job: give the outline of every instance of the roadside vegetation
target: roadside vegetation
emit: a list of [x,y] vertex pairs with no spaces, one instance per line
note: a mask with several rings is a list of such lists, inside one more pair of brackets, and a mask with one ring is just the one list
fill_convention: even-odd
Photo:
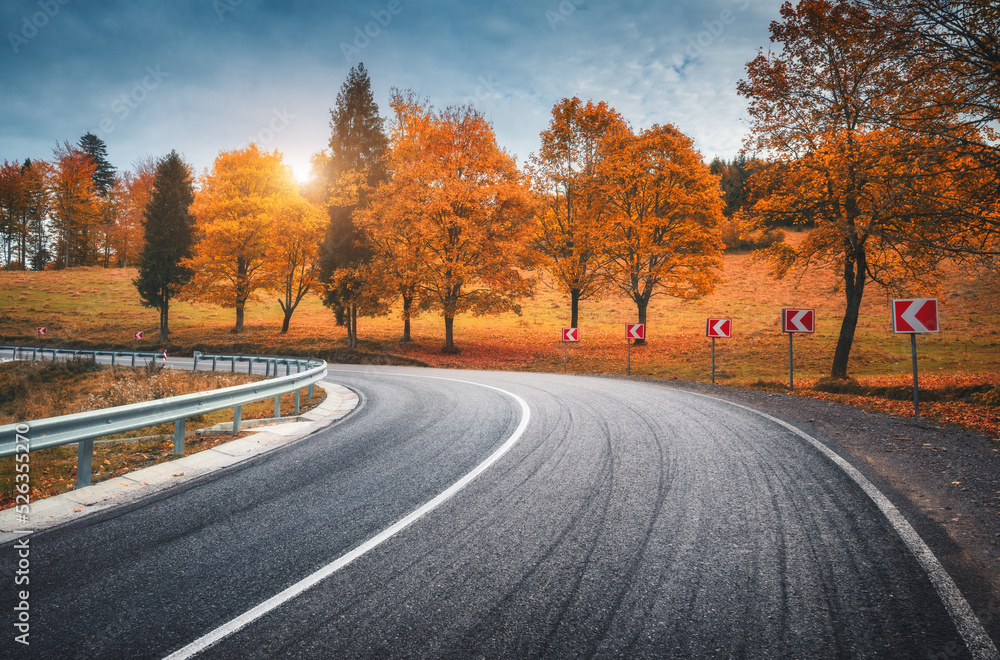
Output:
[[[223,372],[194,372],[169,369],[153,364],[143,367],[111,367],[98,364],[87,357],[51,362],[19,361],[0,363],[0,425],[22,423],[32,420],[128,404],[242,384],[261,377]],[[93,482],[117,477],[140,468],[178,458],[173,453],[173,424],[165,424],[101,438],[95,445],[93,464]],[[31,483],[33,500],[64,492],[75,487],[77,454],[76,444],[39,450],[31,453]],[[15,465],[14,456],[0,459],[0,509],[14,505]],[[187,437],[184,455],[195,453],[238,437],[230,434]],[[225,409],[187,419],[187,431],[232,421],[232,409]],[[273,417],[273,398],[243,406],[242,420]],[[311,404],[306,404],[306,387],[300,393],[303,411],[317,405],[324,397],[319,389]],[[282,409],[286,414],[294,407],[294,392],[282,396]]]

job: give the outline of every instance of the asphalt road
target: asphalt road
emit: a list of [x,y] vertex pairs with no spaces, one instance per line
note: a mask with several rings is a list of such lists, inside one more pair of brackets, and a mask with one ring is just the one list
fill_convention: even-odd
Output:
[[[452,497],[329,576],[201,650],[199,658],[499,657],[756,658],[973,658],[927,572],[869,495],[828,457],[792,431],[748,410],[657,384],[557,375],[331,367],[329,379],[360,392],[363,404],[345,420],[289,447],[123,509],[30,537],[31,646],[15,645],[10,625],[0,644],[5,656],[48,658],[163,658],[220,628],[351,551],[444,492],[500,449],[510,449]],[[11,545],[0,548],[0,570],[12,576],[16,559]],[[14,605],[12,584],[3,590],[3,608],[10,614]]]

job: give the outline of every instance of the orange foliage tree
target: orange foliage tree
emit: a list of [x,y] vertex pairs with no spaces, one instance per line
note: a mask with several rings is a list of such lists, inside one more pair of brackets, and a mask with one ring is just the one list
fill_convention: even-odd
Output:
[[603,249],[606,236],[607,210],[597,176],[598,167],[606,153],[599,147],[611,130],[622,130],[624,121],[616,111],[603,102],[596,104],[575,98],[562,100],[553,107],[549,128],[541,133],[541,147],[538,155],[532,158],[528,169],[535,191],[541,201],[531,245],[540,253],[540,263],[548,271],[557,287],[569,295],[571,304],[570,327],[578,327],[579,301],[600,295],[608,283],[605,276],[606,254]]
[[259,299],[259,291],[279,288],[281,281],[273,262],[275,236],[284,229],[277,220],[298,197],[293,176],[277,151],[267,153],[252,144],[244,149],[220,154],[215,160],[212,170],[201,177],[200,186],[191,209],[196,219],[196,242],[191,258],[181,263],[196,273],[185,289],[185,297],[236,309],[235,332],[243,332],[246,303]]
[[693,141],[671,125],[654,126],[635,135],[627,126],[608,134],[601,148],[607,153],[597,171],[609,213],[604,249],[609,261],[608,276],[637,306],[638,322],[646,324],[649,300],[655,295],[664,294],[687,300],[697,299],[712,292],[719,279],[717,271],[722,266],[721,255],[723,245],[719,237],[719,225],[723,219],[723,201],[718,181],[693,146]]
[[279,303],[283,311],[282,334],[287,333],[292,315],[304,296],[317,287],[318,270],[315,263],[327,221],[321,209],[301,197],[293,197],[278,206],[274,219],[270,266],[279,282]]
[[445,322],[445,353],[455,353],[454,318],[466,310],[478,314],[520,310],[517,301],[531,292],[533,282],[517,268],[529,265],[527,239],[530,228],[532,205],[530,193],[511,156],[497,146],[491,125],[470,106],[454,107],[438,112],[417,102],[413,94],[395,93],[393,103],[398,124],[391,139],[390,180],[371,191],[368,207],[355,215],[376,251],[376,260],[385,264],[382,272],[394,275],[397,289],[412,286],[421,298],[442,312]]
[[118,267],[124,268],[136,265],[143,250],[144,238],[143,220],[145,211],[153,192],[153,183],[158,163],[153,157],[147,157],[134,162],[132,171],[123,171],[120,176],[120,186],[123,190],[116,190],[114,194],[120,201],[115,225],[114,248]]
[[781,243],[767,252],[779,277],[793,269],[819,264],[839,270],[845,299],[845,310],[830,376],[847,378],[849,357],[866,285],[871,282],[897,293],[915,292],[933,283],[947,246],[961,232],[952,215],[966,158],[946,149],[941,140],[883,126],[879,119],[916,92],[905,85],[907,43],[902,36],[886,28],[874,39],[872,16],[862,8],[846,2],[804,0],[794,7],[788,2],[781,9],[783,21],[771,24],[772,41],[782,45],[781,51],[768,56],[761,54],[747,65],[748,77],[739,83],[739,92],[749,99],[754,131],[747,145],[777,158],[778,164],[752,177],[752,219],[761,222],[814,222],[816,227],[797,250]]
[[49,184],[54,237],[57,247],[58,259],[62,266],[67,268],[74,264],[86,265],[93,262],[96,252],[94,241],[95,228],[101,221],[97,191],[92,178],[96,167],[92,159],[83,151],[67,142],[53,150],[55,158],[49,171]]

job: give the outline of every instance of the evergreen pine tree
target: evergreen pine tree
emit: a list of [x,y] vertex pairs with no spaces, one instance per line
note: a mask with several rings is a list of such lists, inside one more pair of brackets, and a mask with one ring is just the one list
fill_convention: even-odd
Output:
[[[374,186],[386,179],[385,161],[388,145],[378,107],[373,98],[369,77],[362,62],[352,68],[337,97],[336,106],[331,112],[330,162],[324,175],[327,191],[335,186],[345,174],[352,171],[365,172],[368,186]],[[328,205],[330,223],[320,249],[319,265],[321,282],[329,284],[337,271],[362,268],[371,260],[372,253],[355,226],[352,217],[355,208],[366,203],[363,192],[357,205],[348,206]],[[340,278],[338,286],[325,288],[324,303],[335,312],[338,325],[347,325],[349,348],[357,348],[357,318],[359,305],[355,295],[355,286],[349,278]]]
[[193,275],[191,269],[180,265],[181,260],[190,257],[194,238],[194,218],[189,209],[194,199],[194,191],[189,166],[173,151],[159,162],[155,175],[152,195],[144,213],[145,245],[138,265],[138,277],[133,282],[139,293],[143,305],[160,310],[159,342],[165,342],[168,336],[168,312],[170,300]]
[[116,170],[108,161],[106,144],[97,136],[88,132],[79,141],[79,146],[93,161],[96,167],[92,176],[95,187],[102,197],[107,197],[115,182]]

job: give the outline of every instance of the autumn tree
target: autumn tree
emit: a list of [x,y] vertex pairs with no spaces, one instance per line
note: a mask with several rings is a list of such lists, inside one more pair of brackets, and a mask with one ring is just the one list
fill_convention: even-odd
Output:
[[101,221],[97,190],[93,184],[94,162],[86,153],[65,142],[54,150],[54,159],[49,173],[50,179],[48,186],[51,194],[51,210],[54,222],[54,230],[59,259],[67,269],[73,263],[85,265],[92,262],[96,253],[93,241],[95,228]]
[[[415,284],[420,296],[442,312],[445,323],[445,353],[458,353],[454,340],[454,319],[466,310],[477,314],[519,311],[518,300],[531,292],[533,282],[518,269],[528,264],[529,252],[526,244],[531,227],[532,200],[528,189],[511,156],[497,146],[491,124],[471,107],[464,106],[438,111],[411,103],[397,118],[405,124],[394,134],[391,160],[392,178],[372,192],[371,212],[359,213],[357,218],[374,245],[392,245],[393,237],[404,236],[408,244],[421,246],[418,262],[401,266],[403,270],[415,268]],[[408,259],[406,250],[384,249],[378,253],[378,260]],[[410,93],[395,96],[394,104],[415,97]]]
[[907,45],[903,36],[887,29],[872,41],[872,15],[853,3],[804,0],[794,7],[787,2],[781,9],[782,21],[771,24],[771,41],[781,46],[780,52],[759,56],[747,65],[747,79],[739,83],[739,92],[749,99],[754,132],[747,146],[774,156],[780,163],[753,178],[754,216],[761,222],[812,220],[817,226],[796,250],[783,243],[769,252],[777,276],[816,264],[832,267],[840,273],[846,306],[830,374],[835,378],[845,378],[866,284],[874,283],[896,293],[914,291],[933,282],[943,248],[955,235],[950,196],[965,165],[938,140],[887,127],[878,120],[914,92],[906,87]]
[[144,221],[145,211],[152,195],[154,178],[158,167],[158,161],[152,157],[144,157],[133,163],[132,170],[121,172],[120,179],[124,190],[121,195],[122,200],[116,220],[114,239],[114,249],[118,267],[125,268],[137,263],[144,246]]
[[[417,230],[419,223],[409,215],[414,211],[413,200],[421,198],[424,183],[416,177],[404,177],[394,181],[388,180],[381,185],[368,191],[367,204],[358,207],[354,214],[355,221],[363,231],[364,240],[374,249],[374,258],[370,261],[367,280],[379,283],[372,295],[384,295],[387,290],[397,292],[402,301],[403,332],[400,343],[411,343],[411,317],[429,306],[429,300],[420,297],[426,255],[423,235]],[[419,157],[419,136],[429,132],[433,116],[426,109],[427,102],[411,91],[393,89],[390,104],[394,113],[390,134],[390,147],[385,162],[390,180],[394,171],[407,169],[409,161]],[[357,190],[367,184],[356,174],[343,186],[348,195],[354,193],[357,202]]]
[[276,206],[269,264],[279,283],[281,296],[278,301],[284,313],[281,334],[287,333],[292,315],[304,296],[317,286],[318,270],[315,264],[321,238],[328,222],[321,210],[302,197],[294,196]]
[[28,205],[24,179],[20,163],[4,161],[0,169],[0,232],[4,245],[4,262],[7,268],[17,267],[25,269],[27,245],[27,219]]
[[693,146],[693,140],[670,125],[656,125],[635,135],[629,127],[621,127],[604,139],[602,148],[607,154],[597,171],[610,213],[604,249],[610,263],[608,268],[610,280],[636,304],[639,323],[646,324],[648,305],[652,297],[663,294],[686,300],[697,299],[712,292],[719,277],[715,269],[721,268],[722,243],[718,235],[718,224],[723,220],[721,193],[718,183]]
[[143,211],[146,241],[138,263],[138,276],[133,282],[144,306],[155,308],[160,312],[159,342],[167,341],[169,333],[169,303],[193,277],[193,271],[182,263],[191,256],[194,234],[194,218],[189,210],[195,198],[190,167],[173,151],[158,163],[152,185],[152,194]]
[[288,202],[298,196],[293,176],[278,152],[262,152],[255,143],[244,149],[222,153],[215,160],[212,170],[201,177],[200,186],[191,209],[196,219],[196,241],[191,258],[183,260],[182,264],[196,273],[183,292],[186,297],[236,309],[235,333],[243,332],[246,303],[259,299],[259,291],[277,289],[279,282],[272,264],[272,242],[276,233],[275,219]]
[[31,266],[35,270],[42,270],[49,260],[51,255],[48,248],[47,225],[51,203],[50,191],[47,184],[50,174],[50,165],[45,161],[27,159],[21,169],[21,173],[26,215],[25,231],[27,242],[27,252]]
[[948,246],[958,258],[981,255],[996,261],[1000,253],[1000,190],[994,183],[1000,175],[1000,11],[1000,5],[990,0],[857,0],[858,4],[873,16],[868,28],[879,39],[879,32],[890,32],[904,45],[905,66],[897,69],[905,92],[892,104],[883,108],[875,118],[881,125],[925,137],[934,144],[964,154],[964,175],[961,179],[961,189],[952,195],[952,215],[966,224],[966,230],[955,234]]
[[605,253],[602,249],[606,235],[607,208],[597,176],[597,169],[605,154],[599,147],[611,129],[622,129],[624,122],[617,112],[602,101],[596,104],[575,98],[563,100],[554,106],[549,127],[541,133],[541,146],[538,155],[532,157],[528,170],[535,191],[541,203],[531,244],[541,255],[541,263],[549,273],[557,287],[569,295],[571,308],[570,327],[578,327],[580,301],[600,294],[607,284],[604,275]]
[[352,68],[337,97],[335,108],[331,110],[329,156],[320,159],[319,177],[325,182],[324,202],[328,211],[329,222],[319,254],[319,277],[323,285],[323,301],[335,314],[338,325],[346,325],[349,348],[357,348],[357,321],[359,314],[379,313],[382,307],[377,288],[367,274],[371,263],[372,251],[354,225],[353,214],[357,207],[366,205],[365,191],[384,181],[387,176],[384,162],[387,148],[387,141],[378,107],[373,98],[369,77],[363,63]]

